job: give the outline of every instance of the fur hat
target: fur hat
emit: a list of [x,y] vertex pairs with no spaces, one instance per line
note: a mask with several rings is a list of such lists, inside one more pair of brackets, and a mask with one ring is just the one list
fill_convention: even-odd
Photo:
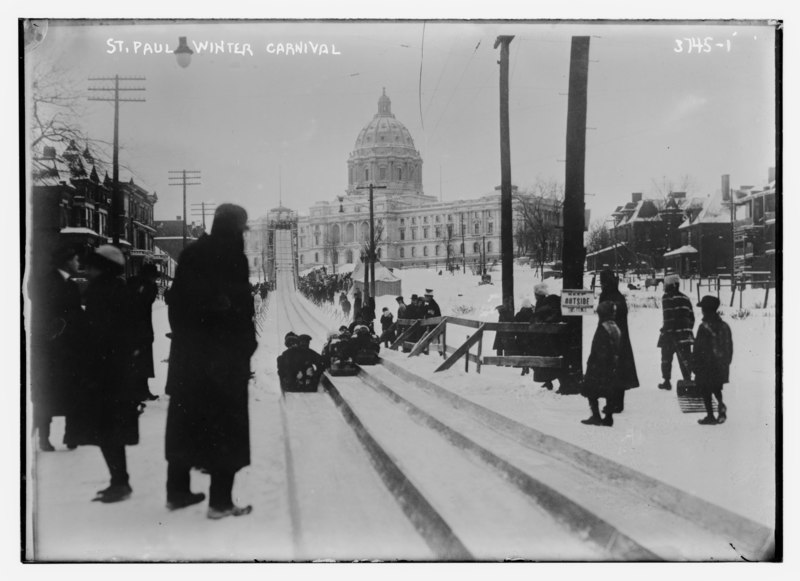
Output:
[[542,296],[547,296],[549,293],[549,288],[547,284],[542,282],[535,285],[533,290],[535,295]]
[[664,286],[676,285],[680,283],[680,279],[678,275],[676,274],[671,274],[667,276],[666,276],[664,280]]
[[521,307],[524,308],[532,308],[532,304],[530,300],[531,299],[526,298],[522,300]]
[[298,339],[297,335],[293,332],[290,331],[290,332],[286,334],[284,343],[286,347],[289,347],[298,343]]

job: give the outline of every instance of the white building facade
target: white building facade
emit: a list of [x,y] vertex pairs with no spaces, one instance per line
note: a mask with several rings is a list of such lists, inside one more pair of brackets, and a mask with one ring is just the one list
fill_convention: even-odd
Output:
[[[297,258],[300,270],[325,264],[331,273],[341,266],[358,262],[368,245],[370,228],[369,185],[373,184],[373,206],[377,257],[386,266],[392,268],[427,267],[444,268],[448,261],[455,267],[479,270],[484,263],[489,265],[500,259],[500,189],[478,198],[443,202],[423,192],[422,179],[423,160],[409,131],[391,112],[391,102],[384,90],[378,101],[378,111],[358,134],[354,148],[347,159],[348,181],[345,194],[333,200],[316,202],[306,214],[297,217]],[[251,246],[248,250],[252,274],[258,271],[256,262],[263,262],[261,249],[256,247],[262,236],[251,236]],[[255,223],[250,232],[261,229]]]

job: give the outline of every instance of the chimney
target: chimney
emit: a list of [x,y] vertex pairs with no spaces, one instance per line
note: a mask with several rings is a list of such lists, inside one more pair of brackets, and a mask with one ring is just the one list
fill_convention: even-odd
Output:
[[636,203],[642,201],[642,196],[644,195],[640,192],[636,192],[632,193],[632,202]]
[[181,215],[177,215],[176,218],[176,220],[181,221],[182,219]]
[[775,167],[769,167],[768,170],[768,183],[775,181]]
[[730,178],[729,174],[725,174],[721,176],[721,185],[722,201],[730,201]]

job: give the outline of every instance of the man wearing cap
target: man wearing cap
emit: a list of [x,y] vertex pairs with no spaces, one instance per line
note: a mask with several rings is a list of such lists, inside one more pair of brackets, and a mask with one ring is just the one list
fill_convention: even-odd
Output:
[[396,301],[398,304],[397,319],[407,319],[407,307],[404,302],[404,298],[401,296],[396,297]]
[[661,367],[663,382],[658,385],[659,389],[671,390],[671,374],[673,357],[677,355],[679,365],[684,380],[691,380],[690,360],[693,341],[693,328],[695,320],[691,301],[687,296],[679,291],[680,280],[678,275],[672,274],[666,277],[664,281],[665,292],[662,298],[663,324],[657,345],[661,350]]
[[181,254],[170,296],[168,313],[172,334],[166,392],[170,397],[166,428],[167,490],[167,506],[171,511],[203,501],[204,494],[190,492],[190,470],[200,468],[210,473],[211,480],[207,516],[211,519],[250,514],[252,506],[238,507],[232,501],[232,490],[236,472],[250,463],[248,384],[251,376],[250,359],[257,346],[254,322],[254,306],[250,291],[248,262],[244,252],[244,233],[247,229],[247,214],[243,207],[227,203],[219,206],[215,213],[210,235],[205,235],[185,248]]
[[[698,304],[702,311],[703,317],[694,344],[692,364],[697,384],[703,395],[707,416],[697,421],[702,425],[713,425],[724,423],[727,417],[727,409],[722,398],[723,385],[729,381],[729,367],[732,360],[733,348],[730,328],[721,318],[717,311],[720,301],[715,297],[706,294]],[[718,417],[714,418],[712,403],[712,395],[717,399],[718,407]]]
[[441,310],[438,304],[435,300],[433,296],[433,289],[426,289],[424,297],[425,309],[425,318],[441,317]]
[[38,433],[39,449],[52,452],[54,448],[49,440],[51,420],[53,416],[65,415],[66,427],[64,442],[71,448],[75,447],[69,440],[72,424],[70,413],[75,396],[82,366],[81,359],[85,337],[84,318],[79,288],[71,278],[78,272],[79,264],[77,249],[69,245],[56,249],[51,258],[51,268],[32,285],[31,368],[31,397],[33,405],[33,427]]
[[284,392],[290,385],[289,361],[292,357],[291,352],[297,349],[299,343],[298,336],[293,332],[291,331],[285,335],[284,346],[285,344],[286,350],[277,357],[277,371],[281,388]]

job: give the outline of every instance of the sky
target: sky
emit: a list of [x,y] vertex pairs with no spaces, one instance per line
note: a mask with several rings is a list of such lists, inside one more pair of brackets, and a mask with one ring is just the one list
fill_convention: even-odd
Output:
[[[110,86],[89,77],[142,76],[145,81],[127,81],[123,86],[143,86],[145,102],[120,105],[120,160],[133,174],[136,182],[158,193],[155,219],[173,219],[182,213],[181,188],[169,185],[169,170],[200,170],[202,184],[188,189],[189,218],[192,206],[204,201],[240,203],[256,218],[280,202],[304,214],[315,201],[332,200],[347,187],[347,160],[360,130],[373,118],[383,88],[391,99],[393,114],[408,128],[423,159],[423,191],[446,200],[477,198],[500,184],[499,49],[493,48],[497,35],[514,35],[510,45],[510,122],[512,183],[523,189],[540,180],[564,183],[570,43],[573,36],[590,36],[585,189],[593,220],[606,216],[635,192],[657,195],[688,180],[691,195],[706,196],[720,190],[721,176],[729,173],[732,186],[767,184],[768,168],[775,165],[775,29],[765,22],[628,23],[423,21],[318,22],[162,21],[115,22],[91,20],[50,22],[43,42],[26,56],[40,72],[54,70],[86,97],[89,87]],[[80,126],[92,138],[110,142],[113,134],[113,104],[80,99]],[[183,35],[195,52],[188,68],[179,68],[172,53]],[[280,44],[308,42],[308,54],[278,54]],[[200,48],[204,42],[225,43],[223,54]],[[311,54],[312,44],[326,47],[329,54]]]

